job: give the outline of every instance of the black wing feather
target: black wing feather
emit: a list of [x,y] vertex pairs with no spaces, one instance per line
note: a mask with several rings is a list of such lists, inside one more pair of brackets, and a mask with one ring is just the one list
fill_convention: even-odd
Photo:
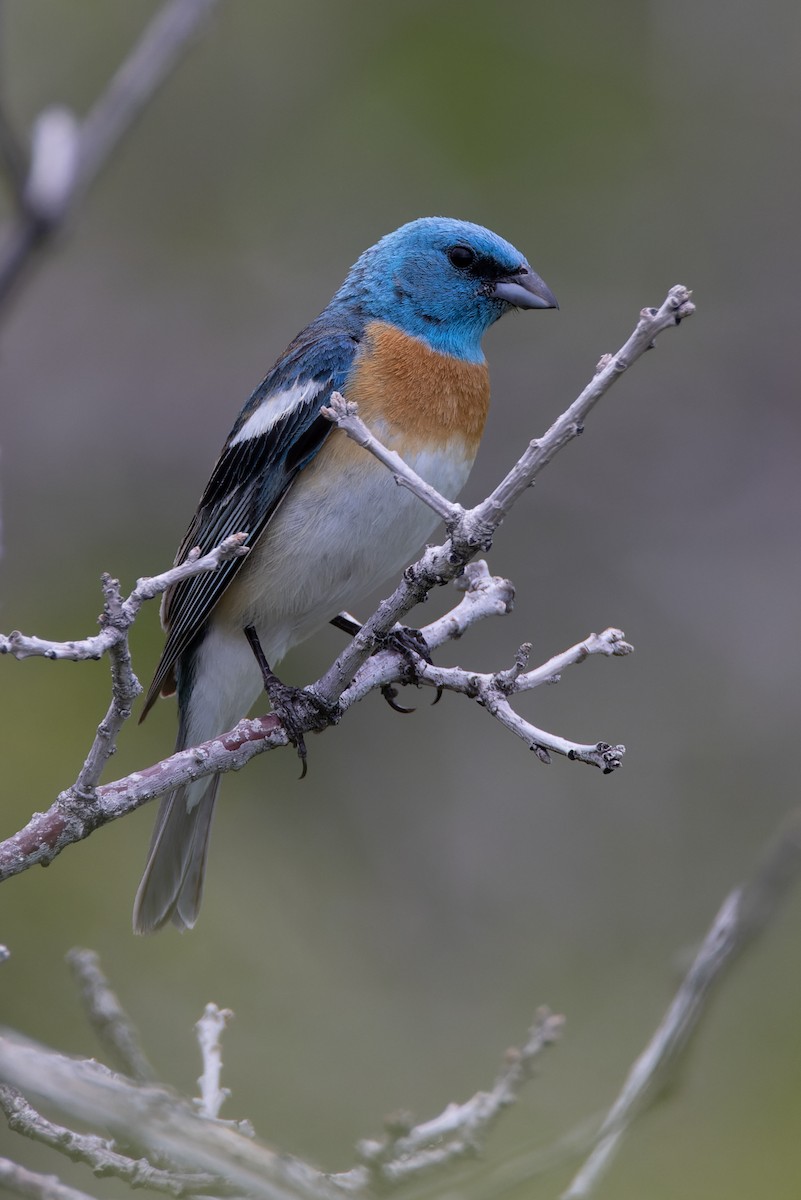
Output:
[[[224,448],[200,500],[200,504],[177,553],[175,563],[181,563],[195,546],[204,555],[233,533],[246,533],[246,545],[253,545],[268,524],[299,471],[310,462],[334,427],[319,413],[334,391],[344,387],[359,341],[351,331],[322,332],[312,325],[295,340],[248,402],[232,431],[233,436],[266,399],[294,385],[313,382],[318,385],[304,402],[279,419],[268,432]],[[173,680],[176,663],[203,630],[212,611],[244,560],[238,557],[209,572],[177,584],[166,593],[161,617],[168,636],[140,720],[145,716],[164,687]]]

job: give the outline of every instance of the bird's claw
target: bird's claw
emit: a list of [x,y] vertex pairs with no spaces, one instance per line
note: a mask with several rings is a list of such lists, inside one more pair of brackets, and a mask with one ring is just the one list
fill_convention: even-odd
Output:
[[[402,626],[393,630],[384,637],[375,652],[386,649],[400,654],[406,665],[404,683],[419,685],[418,659],[422,659],[427,664],[432,665],[431,653],[424,636],[418,629]],[[396,703],[397,691],[392,685],[385,685],[381,690],[383,697],[393,710],[403,713],[415,712],[414,708],[402,706]],[[444,690],[438,686],[432,705],[438,703]]]
[[397,688],[391,684],[384,684],[380,689],[383,697],[390,707],[396,712],[403,714],[410,714],[416,711],[414,707],[403,706],[397,702],[398,692]]
[[325,704],[321,701],[309,690],[288,685],[273,676],[269,684],[265,682],[272,709],[280,721],[290,742],[295,748],[302,765],[300,780],[307,775],[307,753],[304,732],[311,730],[317,732],[325,728],[331,721],[332,715]]
[[307,730],[318,732],[337,720],[337,710],[329,707],[311,691],[285,684],[278,678],[269,665],[260,643],[257,632],[253,626],[246,626],[244,632],[260,669],[264,685],[274,713],[280,721],[291,744],[295,747],[302,764],[300,779],[305,778],[307,771],[307,753],[304,734]]
[[[399,626],[378,640],[374,654],[387,650],[398,652],[405,661],[406,669],[404,683],[419,684],[417,664],[419,657],[428,664],[432,663],[429,647],[422,633],[418,630],[403,626]],[[415,711],[415,707],[408,707],[397,703],[398,689],[390,683],[381,686],[381,694],[390,707],[395,711],[402,714],[409,714]],[[353,636],[360,632],[362,625],[348,613],[342,612],[330,621],[331,625]],[[432,705],[438,703],[443,693],[442,687],[438,686]]]

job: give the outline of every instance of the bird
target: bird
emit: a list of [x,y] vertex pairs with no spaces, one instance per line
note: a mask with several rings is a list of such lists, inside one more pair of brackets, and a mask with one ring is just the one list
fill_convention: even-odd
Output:
[[[161,618],[167,639],[143,708],[142,720],[160,695],[177,694],[179,751],[224,733],[245,716],[265,686],[254,649],[260,648],[271,669],[296,645],[408,564],[436,526],[437,515],[406,489],[397,486],[388,470],[320,413],[335,390],[352,402],[374,434],[447,498],[455,500],[469,475],[486,422],[491,389],[481,338],[508,311],[559,308],[552,292],[516,247],[483,226],[444,216],[415,219],[381,238],[359,257],[328,304],[292,341],[242,408],[222,449],[175,559],[180,564],[196,546],[204,554],[233,533],[245,533],[248,555],[172,586],[163,596]],[[162,799],[133,913],[134,932],[152,932],[171,922],[181,930],[193,927],[199,914],[212,818],[220,777],[213,775],[178,786]]]

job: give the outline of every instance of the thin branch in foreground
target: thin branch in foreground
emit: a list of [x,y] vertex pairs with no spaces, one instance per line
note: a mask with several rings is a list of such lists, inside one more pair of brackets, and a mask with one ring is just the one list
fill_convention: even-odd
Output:
[[144,1082],[156,1079],[156,1074],[142,1048],[137,1030],[109,983],[100,965],[99,957],[94,951],[74,947],[67,955],[67,962],[79,987],[85,1011],[89,1022],[114,1064],[133,1079]]
[[4,1157],[0,1157],[0,1188],[25,1200],[94,1200],[88,1194],[64,1185],[54,1176],[47,1176],[28,1170]]
[[[31,1043],[0,1036],[0,1103],[14,1127],[105,1173],[110,1145],[94,1135],[80,1135],[50,1124],[31,1107],[30,1096],[78,1121],[140,1145],[149,1157],[172,1168],[150,1184],[179,1196],[183,1190],[245,1193],[257,1200],[331,1200],[346,1195],[364,1200],[415,1179],[424,1180],[430,1171],[473,1154],[505,1107],[514,1101],[531,1073],[534,1059],[559,1036],[562,1020],[541,1009],[524,1047],[510,1054],[492,1089],[464,1103],[448,1105],[439,1116],[418,1124],[401,1116],[388,1121],[385,1139],[360,1143],[361,1164],[338,1175],[326,1175],[302,1161],[282,1155],[242,1134],[241,1127],[197,1117],[186,1102],[160,1086],[144,1087],[112,1073],[96,1062],[72,1059]],[[593,1194],[630,1127],[662,1091],[699,1021],[714,988],[738,954],[763,932],[801,871],[801,809],[792,813],[750,880],[728,895],[654,1037],[633,1066],[619,1096],[600,1128],[592,1153],[564,1195],[564,1200],[583,1200]],[[495,1167],[477,1192],[498,1199],[509,1190],[571,1157],[587,1139],[584,1127],[548,1149],[535,1151]],[[75,1192],[45,1191],[37,1176],[26,1191],[28,1174],[7,1161],[0,1173],[20,1194],[46,1200],[74,1200]],[[119,1178],[150,1168],[150,1161],[121,1158]]]
[[198,1111],[204,1117],[216,1120],[223,1102],[230,1096],[230,1090],[220,1087],[222,1064],[220,1037],[227,1023],[234,1015],[231,1009],[220,1009],[216,1004],[208,1003],[201,1018],[195,1026],[203,1063],[203,1071],[197,1082],[201,1092],[200,1098],[195,1100]]
[[753,877],[726,897],[674,999],[650,1042],[631,1068],[619,1095],[602,1124],[593,1150],[563,1195],[562,1200],[583,1200],[593,1194],[633,1123],[654,1101],[664,1088],[707,1006],[712,988],[752,940],[761,933],[801,871],[801,810],[795,810],[769,848]]
[[0,1107],[12,1131],[57,1151],[72,1161],[88,1166],[97,1177],[114,1177],[134,1188],[143,1188],[176,1197],[215,1191],[219,1194],[221,1183],[218,1177],[207,1173],[177,1173],[154,1166],[143,1158],[133,1159],[119,1152],[113,1141],[90,1134],[81,1134],[47,1119],[40,1113],[14,1088],[0,1084]]
[[[211,1192],[215,1195],[246,1194],[254,1200],[336,1200],[344,1195],[367,1200],[378,1191],[386,1192],[453,1162],[478,1153],[502,1113],[517,1101],[525,1085],[533,1078],[540,1055],[560,1037],[564,1019],[540,1008],[523,1046],[506,1051],[505,1062],[492,1087],[461,1103],[450,1103],[439,1115],[421,1123],[404,1116],[387,1119],[384,1139],[362,1141],[357,1148],[360,1162],[349,1171],[328,1176],[302,1160],[282,1155],[256,1140],[248,1122],[220,1122],[215,1116],[226,1093],[220,1086],[220,1033],[230,1013],[209,1004],[198,1026],[204,1061],[203,1100],[193,1106],[161,1085],[144,1085],[114,1073],[95,1061],[72,1059],[29,1041],[20,1042],[11,1036],[0,1036],[0,1107],[14,1130],[91,1167],[96,1175],[117,1177],[132,1187],[142,1187],[176,1196]],[[42,1116],[32,1104],[33,1099],[71,1120],[88,1125],[95,1132],[81,1135]],[[121,1153],[117,1142],[134,1146],[146,1156],[135,1160]],[[95,955],[94,965],[108,987]]]
[[167,1164],[170,1174],[213,1175],[215,1194],[247,1195],[252,1200],[337,1200],[342,1194],[322,1173],[302,1161],[277,1152],[225,1123],[199,1117],[190,1103],[163,1085],[143,1085],[116,1074],[95,1060],[75,1059],[33,1043],[0,1036],[0,1081],[20,1092],[31,1104],[40,1105],[123,1145],[135,1145],[150,1163]]
[[358,1153],[368,1173],[367,1178],[358,1168],[341,1176],[332,1176],[333,1181],[352,1186],[357,1181],[360,1189],[386,1190],[460,1159],[479,1154],[486,1138],[505,1109],[516,1102],[524,1085],[533,1077],[536,1062],[543,1052],[559,1039],[565,1019],[542,1007],[537,1013],[526,1042],[507,1051],[504,1065],[490,1090],[478,1092],[466,1102],[450,1104],[435,1118],[416,1125],[409,1117],[400,1116],[388,1121],[388,1134],[382,1141],[365,1140],[358,1145]]

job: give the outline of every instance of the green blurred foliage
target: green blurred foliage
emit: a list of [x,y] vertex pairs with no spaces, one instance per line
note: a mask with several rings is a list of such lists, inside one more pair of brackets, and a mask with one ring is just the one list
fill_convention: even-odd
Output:
[[[591,3],[311,0],[282,4],[226,0],[210,30],[143,116],[59,244],[20,293],[0,335],[4,547],[1,625],[56,638],[92,632],[103,569],[131,582],[168,565],[214,457],[241,403],[292,335],[322,307],[359,251],[405,219],[440,212],[484,222],[520,246],[560,298],[561,311],[506,320],[487,339],[495,397],[488,434],[466,496],[476,500],[586,382],[599,356],[625,339],[641,306],[659,302],[674,281],[695,288],[699,314],[634,368],[501,530],[489,561],[518,585],[514,615],[474,633],[444,657],[480,668],[507,664],[524,639],[541,659],[608,623],[623,627],[638,649],[633,659],[589,663],[522,704],[532,720],[572,737],[627,742],[625,767],[611,778],[558,760],[546,770],[481,713],[453,697],[401,719],[375,698],[311,747],[310,774],[301,786],[292,754],[266,756],[223,784],[203,916],[192,935],[133,940],[128,915],[154,814],[145,810],[2,887],[0,933],[13,955],[2,969],[2,1021],[69,1052],[95,1053],[62,958],[74,943],[96,947],[165,1079],[191,1092],[198,1066],[191,1027],[210,998],[238,1013],[225,1041],[229,1115],[248,1116],[265,1138],[333,1169],[348,1165],[356,1138],[378,1132],[383,1114],[404,1106],[422,1117],[482,1086],[543,1001],[568,1015],[565,1039],[491,1141],[486,1162],[458,1194],[492,1195],[491,1168],[553,1141],[611,1101],[629,1065],[657,1024],[693,947],[797,794],[799,523],[798,221],[801,16],[797,4]],[[726,981],[671,1092],[632,1135],[600,1196],[796,1200],[800,1187],[799,895]],[[104,0],[6,0],[4,93],[20,130],[56,100],[85,112],[156,6]],[[73,779],[107,701],[107,666],[2,661],[3,832],[11,833]],[[112,774],[149,763],[170,749],[175,711],[166,702],[144,727],[125,729]],[[314,678],[342,642],[329,630],[292,655],[282,673],[298,683]],[[160,650],[155,607],[134,632],[135,667],[146,680]],[[557,1195],[569,1167],[513,1191],[530,1200]],[[70,1180],[100,1195],[119,1196],[76,1170]]]

